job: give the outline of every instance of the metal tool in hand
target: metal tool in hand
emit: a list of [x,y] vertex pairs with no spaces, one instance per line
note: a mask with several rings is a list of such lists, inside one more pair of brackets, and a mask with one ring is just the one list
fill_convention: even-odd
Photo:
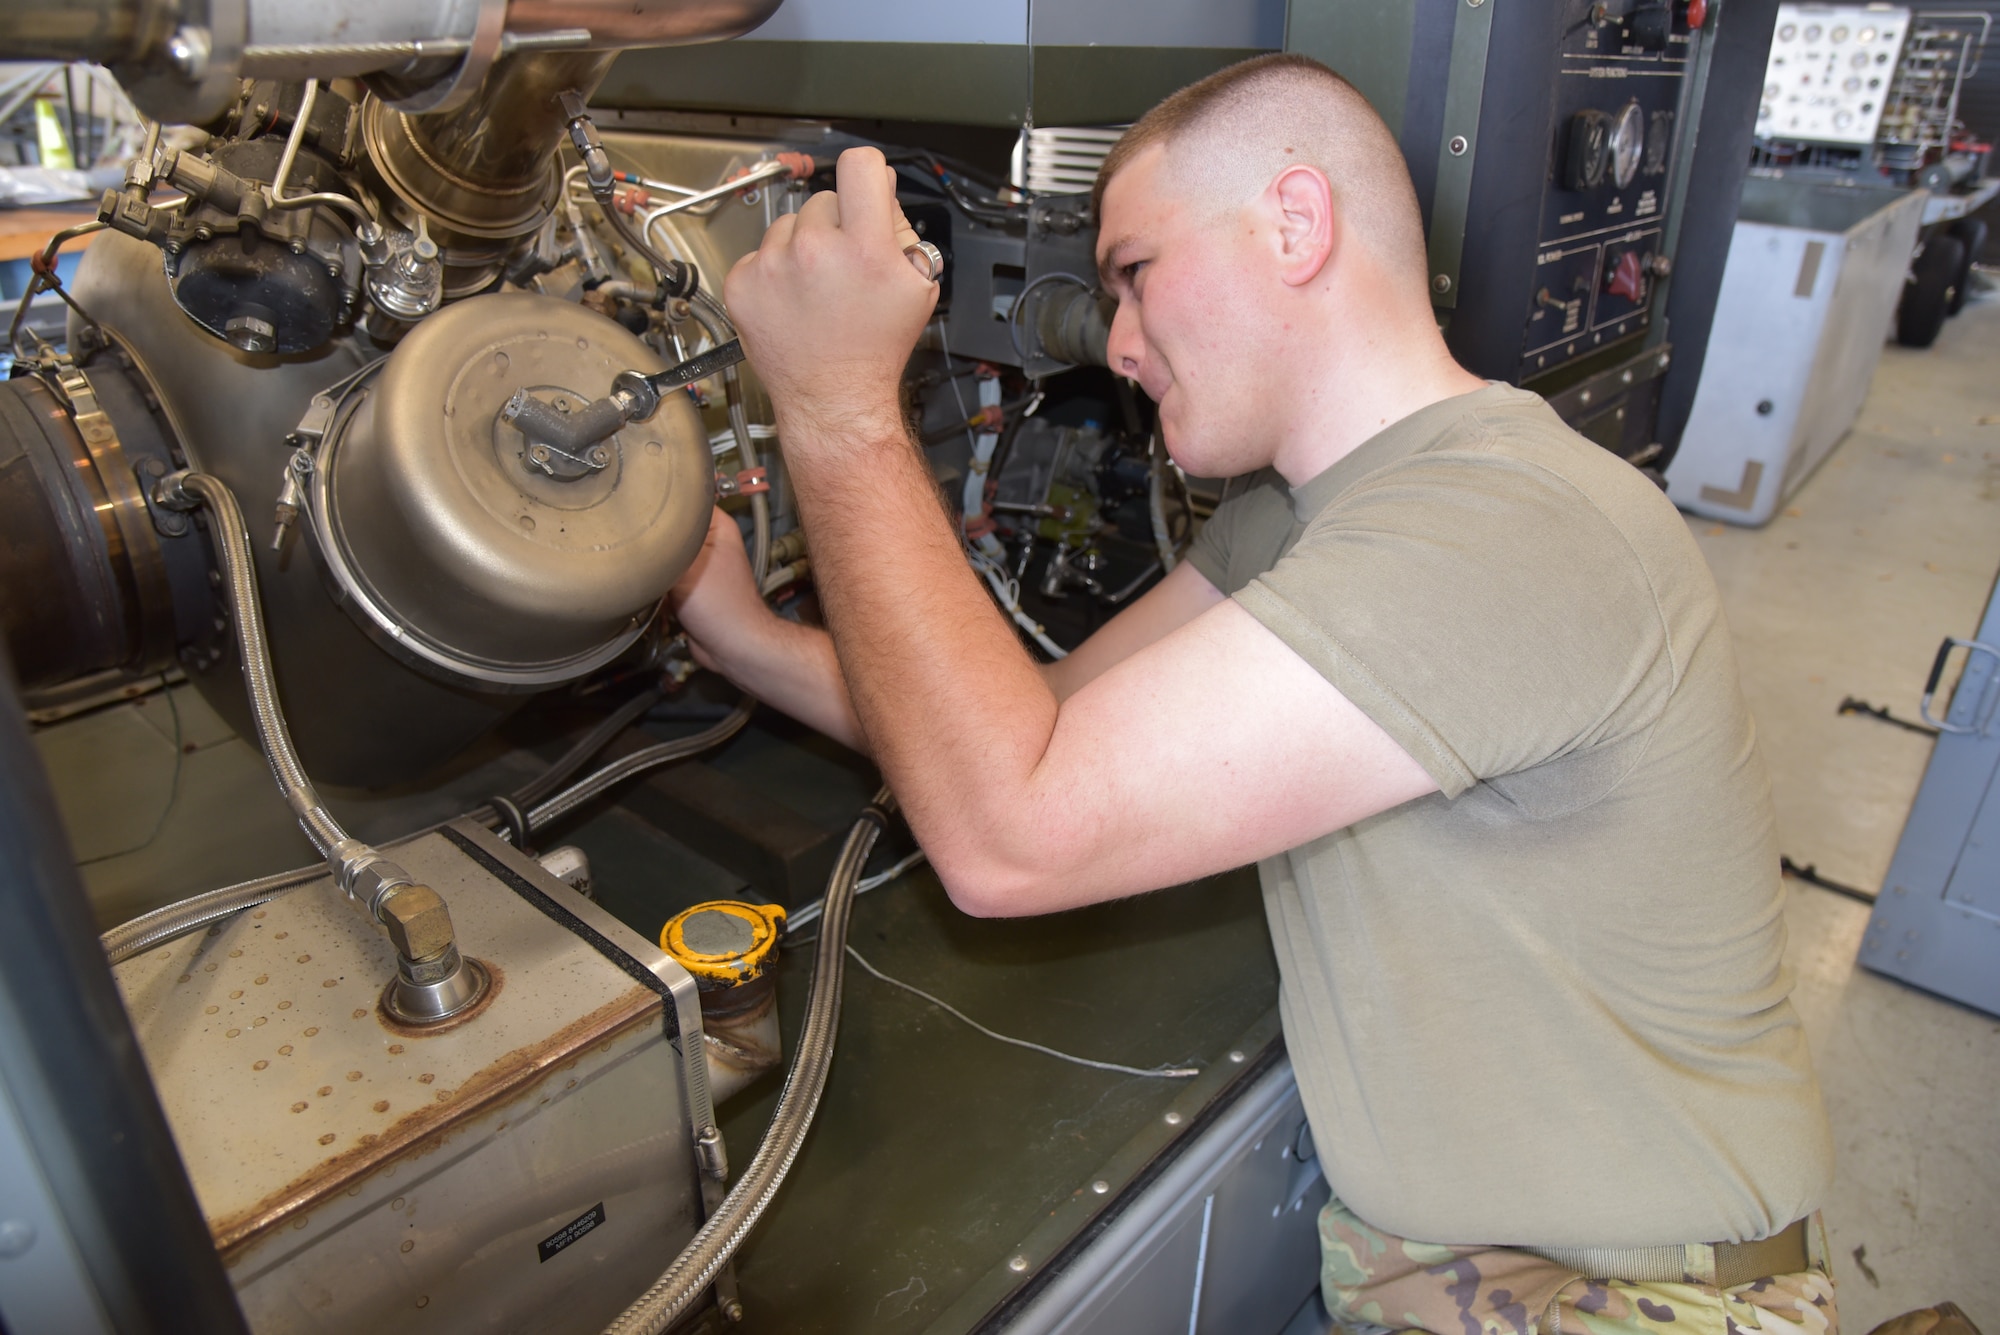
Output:
[[[745,360],[740,339],[732,339],[655,375],[626,370],[614,377],[610,393],[577,411],[563,412],[529,394],[525,387],[518,390],[500,412],[501,419],[514,424],[528,440],[532,459],[552,461],[545,469],[561,479],[587,475],[609,462],[602,452],[590,449],[629,423],[650,419],[664,396],[674,390],[721,372]],[[903,253],[929,282],[940,282],[946,265],[941,250],[931,242],[919,240],[904,248]],[[556,460],[577,466],[571,470],[552,467]]]
[[652,376],[636,371],[623,371],[615,377],[609,394],[575,411],[565,413],[530,395],[525,387],[518,390],[500,412],[501,419],[514,424],[528,441],[531,457],[553,456],[585,466],[573,476],[581,476],[602,467],[605,461],[590,449],[630,423],[646,420],[656,412],[663,397],[677,389],[727,370],[745,359],[740,340],[733,339]]

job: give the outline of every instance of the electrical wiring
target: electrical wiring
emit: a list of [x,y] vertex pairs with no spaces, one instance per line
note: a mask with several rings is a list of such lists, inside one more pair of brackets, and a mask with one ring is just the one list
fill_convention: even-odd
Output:
[[[995,1041],[1029,1050],[1069,1063],[1093,1069],[1145,1078],[1184,1079],[1201,1074],[1198,1067],[1168,1067],[1142,1068],[1085,1057],[995,1031],[935,995],[886,973],[869,961],[849,944],[845,948],[856,963],[878,980],[919,997]],[[919,849],[881,872],[858,881],[853,892],[856,897],[889,883],[925,860],[925,854]],[[817,938],[792,939],[791,934],[815,923],[819,917],[825,900],[817,900],[791,914],[785,924],[787,948],[797,948]]]
[[868,973],[880,981],[914,995],[929,1003],[994,1041],[1036,1052],[1070,1064],[1128,1076],[1162,1079],[1189,1079],[1201,1074],[1200,1068],[1187,1066],[1142,1068],[1080,1056],[1038,1043],[1001,1033],[984,1025],[937,996],[884,972],[861,955],[850,943],[845,948],[848,955]]

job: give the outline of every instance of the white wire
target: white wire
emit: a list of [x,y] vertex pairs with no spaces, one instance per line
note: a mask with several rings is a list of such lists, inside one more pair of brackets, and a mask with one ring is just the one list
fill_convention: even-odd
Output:
[[[859,881],[855,890],[856,895],[868,892],[890,882],[926,859],[922,850],[918,850],[882,872]],[[817,920],[823,906],[823,900],[816,900],[787,917],[786,928],[787,932],[802,928]]]
[[[737,441],[732,429],[726,428],[710,434],[709,438],[712,454],[719,457],[737,449]],[[749,424],[750,433],[753,441],[766,441],[776,439],[778,434],[775,425],[754,422]]]
[[1136,1077],[1174,1079],[1191,1078],[1200,1074],[1199,1067],[1162,1067],[1146,1069],[1082,1057],[1026,1040],[1002,1034],[981,1024],[943,1000],[917,987],[888,975],[873,965],[850,944],[845,947],[848,954],[865,970],[879,980],[910,993],[929,1002],[984,1035],[998,1042],[1034,1051],[1072,1064]]

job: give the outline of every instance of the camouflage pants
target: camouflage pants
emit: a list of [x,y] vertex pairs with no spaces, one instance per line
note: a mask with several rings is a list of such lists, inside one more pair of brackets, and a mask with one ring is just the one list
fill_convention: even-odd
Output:
[[1706,1284],[1595,1281],[1532,1253],[1502,1247],[1453,1247],[1403,1240],[1366,1225],[1335,1197],[1320,1214],[1323,1298],[1337,1325],[1350,1330],[1417,1330],[1439,1335],[1781,1335],[1838,1335],[1837,1314],[1822,1225],[1816,1215],[1807,1225],[1810,1270],[1722,1290]]

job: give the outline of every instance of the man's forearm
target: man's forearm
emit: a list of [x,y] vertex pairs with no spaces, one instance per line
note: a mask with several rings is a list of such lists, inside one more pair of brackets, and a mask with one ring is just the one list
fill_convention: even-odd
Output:
[[1024,794],[1054,729],[1058,701],[965,562],[961,545],[939,503],[935,480],[889,404],[871,422],[824,425],[809,419],[780,422],[786,440],[816,439],[787,460],[812,546],[814,567],[853,706],[878,762],[933,857],[949,858],[951,846],[990,848],[1010,840],[994,827],[997,813],[1029,814],[1012,797]]
[[735,684],[764,703],[866,755],[870,749],[856,717],[831,637],[823,630],[766,613],[747,640],[751,643],[733,644],[717,656],[714,666]]

